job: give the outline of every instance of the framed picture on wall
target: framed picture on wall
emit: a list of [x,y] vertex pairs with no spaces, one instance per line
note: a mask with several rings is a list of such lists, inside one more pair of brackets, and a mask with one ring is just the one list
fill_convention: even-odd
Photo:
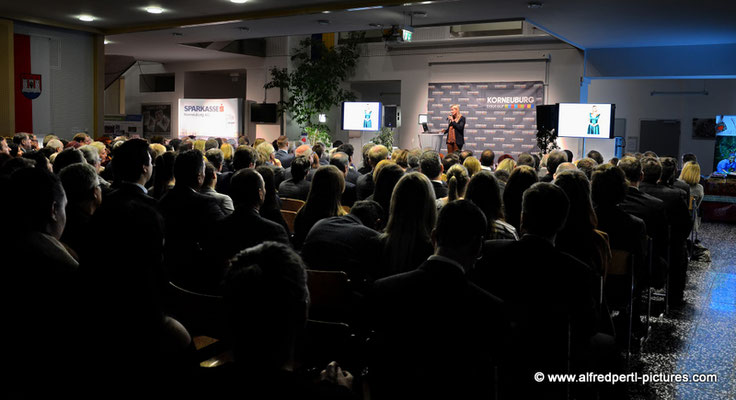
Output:
[[143,128],[143,137],[149,138],[153,136],[158,136],[171,137],[171,113],[172,107],[171,103],[157,103],[153,104],[142,104],[141,109]]
[[715,118],[693,118],[692,129],[692,139],[715,139],[716,133],[716,122]]

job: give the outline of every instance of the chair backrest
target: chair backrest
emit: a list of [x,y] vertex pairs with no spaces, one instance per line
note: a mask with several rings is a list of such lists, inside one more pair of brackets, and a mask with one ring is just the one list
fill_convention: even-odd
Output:
[[349,300],[351,295],[350,282],[346,273],[342,271],[331,271],[307,270],[307,283],[310,295],[310,302],[312,306],[337,306],[346,304]]
[[281,213],[283,218],[287,225],[289,229],[289,233],[292,234],[294,233],[294,222],[298,211],[294,211],[284,210],[282,208]]
[[349,345],[351,344],[352,334],[349,324],[308,319],[304,332],[298,339],[297,352],[296,356],[298,361],[305,367],[317,367],[321,368],[328,363],[335,360],[344,365],[349,354]]
[[632,256],[630,252],[622,250],[613,249],[611,250],[612,256],[612,262],[610,268],[606,272],[606,276],[610,275],[621,276],[628,275],[632,270]]
[[305,203],[305,201],[297,199],[285,198],[281,198],[281,209],[284,210],[298,212]]
[[227,328],[227,314],[222,296],[213,295],[194,292],[180,287],[169,281],[168,311],[185,326],[192,336],[206,335],[213,338],[222,339],[225,335]]

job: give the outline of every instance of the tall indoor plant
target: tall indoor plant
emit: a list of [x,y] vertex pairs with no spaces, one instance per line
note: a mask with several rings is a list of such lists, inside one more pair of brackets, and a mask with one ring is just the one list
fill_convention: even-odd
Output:
[[274,68],[270,70],[271,80],[265,84],[265,88],[279,88],[283,92],[279,102],[281,113],[287,112],[296,123],[308,132],[328,132],[329,128],[325,125],[315,121],[318,114],[327,113],[332,107],[340,104],[345,101],[355,100],[355,94],[343,88],[344,82],[353,74],[359,55],[358,44],[363,36],[358,34],[351,34],[348,40],[343,44],[328,48],[323,41],[312,37],[302,40],[291,57],[294,67],[291,71],[286,68]]

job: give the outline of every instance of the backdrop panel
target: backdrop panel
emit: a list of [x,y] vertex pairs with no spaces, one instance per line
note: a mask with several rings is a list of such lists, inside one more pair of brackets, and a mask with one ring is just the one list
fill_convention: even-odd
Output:
[[536,152],[536,106],[543,103],[544,93],[544,84],[540,81],[527,82],[465,83],[429,83],[428,109],[429,126],[432,131],[445,129],[451,105],[458,104],[462,115],[466,117],[465,138],[466,143],[463,149],[471,150],[478,155],[485,149],[492,149],[498,156],[507,153],[517,157],[521,152]]

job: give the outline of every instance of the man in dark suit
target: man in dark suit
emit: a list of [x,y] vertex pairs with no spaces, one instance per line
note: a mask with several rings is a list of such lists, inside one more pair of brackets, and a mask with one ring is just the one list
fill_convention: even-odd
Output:
[[654,256],[653,275],[650,284],[659,286],[664,284],[664,274],[667,267],[666,262],[667,254],[669,222],[666,215],[664,201],[643,192],[638,188],[643,175],[640,161],[634,157],[628,156],[622,158],[617,166],[623,170],[629,184],[628,192],[625,199],[619,206],[623,211],[640,218],[645,222],[648,236],[654,240]]
[[441,181],[440,177],[444,169],[438,153],[434,151],[425,151],[420,157],[420,171],[430,179],[435,192],[435,197],[438,199],[448,196],[448,191],[447,186],[445,182]]
[[639,186],[640,191],[657,198],[663,201],[670,226],[670,236],[669,240],[670,250],[669,268],[670,276],[670,296],[669,300],[671,305],[679,305],[682,301],[686,278],[687,256],[686,240],[692,227],[692,223],[686,201],[683,197],[684,191],[659,183],[662,173],[662,166],[659,160],[648,156],[642,160],[643,179]]
[[204,180],[205,168],[202,153],[198,150],[191,150],[180,153],[176,158],[174,168],[174,174],[176,181],[175,187],[167,192],[161,200],[159,206],[165,222],[165,261],[173,280],[192,290],[206,289],[206,283],[210,282],[208,266],[202,255],[202,243],[211,232],[212,227],[216,221],[223,218],[224,214],[215,198],[198,192]]
[[375,246],[378,235],[377,227],[383,211],[380,205],[374,201],[365,200],[354,203],[348,215],[332,217],[321,220],[314,225],[307,236],[301,250],[302,257],[309,268],[317,270],[343,271],[347,273],[352,282],[357,285],[359,289],[363,287],[363,281],[370,278],[371,273],[370,269],[374,266],[373,258],[377,250]]
[[218,178],[215,190],[219,193],[230,195],[230,180],[233,174],[241,169],[248,168],[255,168],[256,161],[258,160],[258,154],[256,150],[249,146],[240,145],[233,154],[233,171],[222,173]]
[[278,186],[278,193],[281,198],[287,198],[303,200],[305,201],[308,195],[310,189],[311,183],[305,179],[307,173],[310,168],[310,161],[308,157],[304,156],[299,156],[294,159],[291,164],[291,178],[284,181]]
[[341,199],[341,204],[350,207],[356,202],[356,185],[347,181],[347,176],[349,172],[349,157],[346,153],[337,152],[333,154],[330,160],[330,164],[335,166],[345,175],[345,187]]
[[207,243],[209,266],[216,270],[218,274],[222,274],[228,260],[242,250],[257,245],[266,241],[274,241],[289,245],[289,238],[286,231],[281,225],[261,217],[259,212],[265,198],[265,186],[262,176],[256,171],[252,169],[244,169],[237,172],[232,179],[231,196],[235,206],[235,211],[230,215],[216,223]]
[[368,161],[370,165],[370,171],[359,177],[356,186],[356,195],[358,200],[362,200],[365,199],[373,193],[375,187],[375,183],[373,180],[373,171],[379,162],[388,158],[389,152],[385,146],[381,145],[374,145],[368,152]]
[[514,328],[510,353],[514,355],[509,361],[509,370],[505,371],[514,385],[514,398],[562,398],[565,388],[552,384],[548,385],[536,383],[532,380],[534,372],[566,371],[568,358],[568,339],[571,344],[572,361],[577,361],[576,366],[580,366],[581,360],[589,350],[591,338],[597,333],[598,313],[593,293],[596,288],[591,268],[571,256],[556,249],[554,243],[557,234],[564,225],[569,210],[569,200],[561,188],[549,183],[535,183],[524,193],[522,205],[521,228],[524,234],[519,241],[507,240],[491,240],[484,244],[482,257],[470,279],[479,286],[502,299],[508,307]]
[[336,151],[344,153],[348,155],[349,159],[349,169],[348,173],[346,177],[346,181],[351,183],[356,184],[358,179],[361,175],[357,170],[353,164],[353,159],[354,149],[353,145],[349,144],[350,143],[346,143],[339,146]]
[[498,351],[505,343],[508,326],[502,301],[467,280],[466,274],[472,269],[481,250],[486,229],[486,218],[477,206],[467,200],[459,200],[448,204],[441,209],[436,229],[431,232],[436,253],[415,270],[376,281],[371,305],[372,315],[375,320],[376,338],[375,360],[371,369],[374,373],[376,393],[380,393],[382,398],[491,398],[495,387],[493,368],[499,361]]
[[550,153],[548,157],[546,166],[547,170],[547,174],[543,176],[540,180],[542,182],[552,182],[554,179],[554,175],[556,172],[559,165],[563,163],[568,162],[567,155],[564,151],[559,150],[555,150]]
[[289,168],[291,164],[295,157],[294,154],[289,154],[288,150],[289,146],[289,142],[287,137],[282,135],[277,139],[276,143],[278,148],[275,154],[275,158],[279,160],[283,168]]

